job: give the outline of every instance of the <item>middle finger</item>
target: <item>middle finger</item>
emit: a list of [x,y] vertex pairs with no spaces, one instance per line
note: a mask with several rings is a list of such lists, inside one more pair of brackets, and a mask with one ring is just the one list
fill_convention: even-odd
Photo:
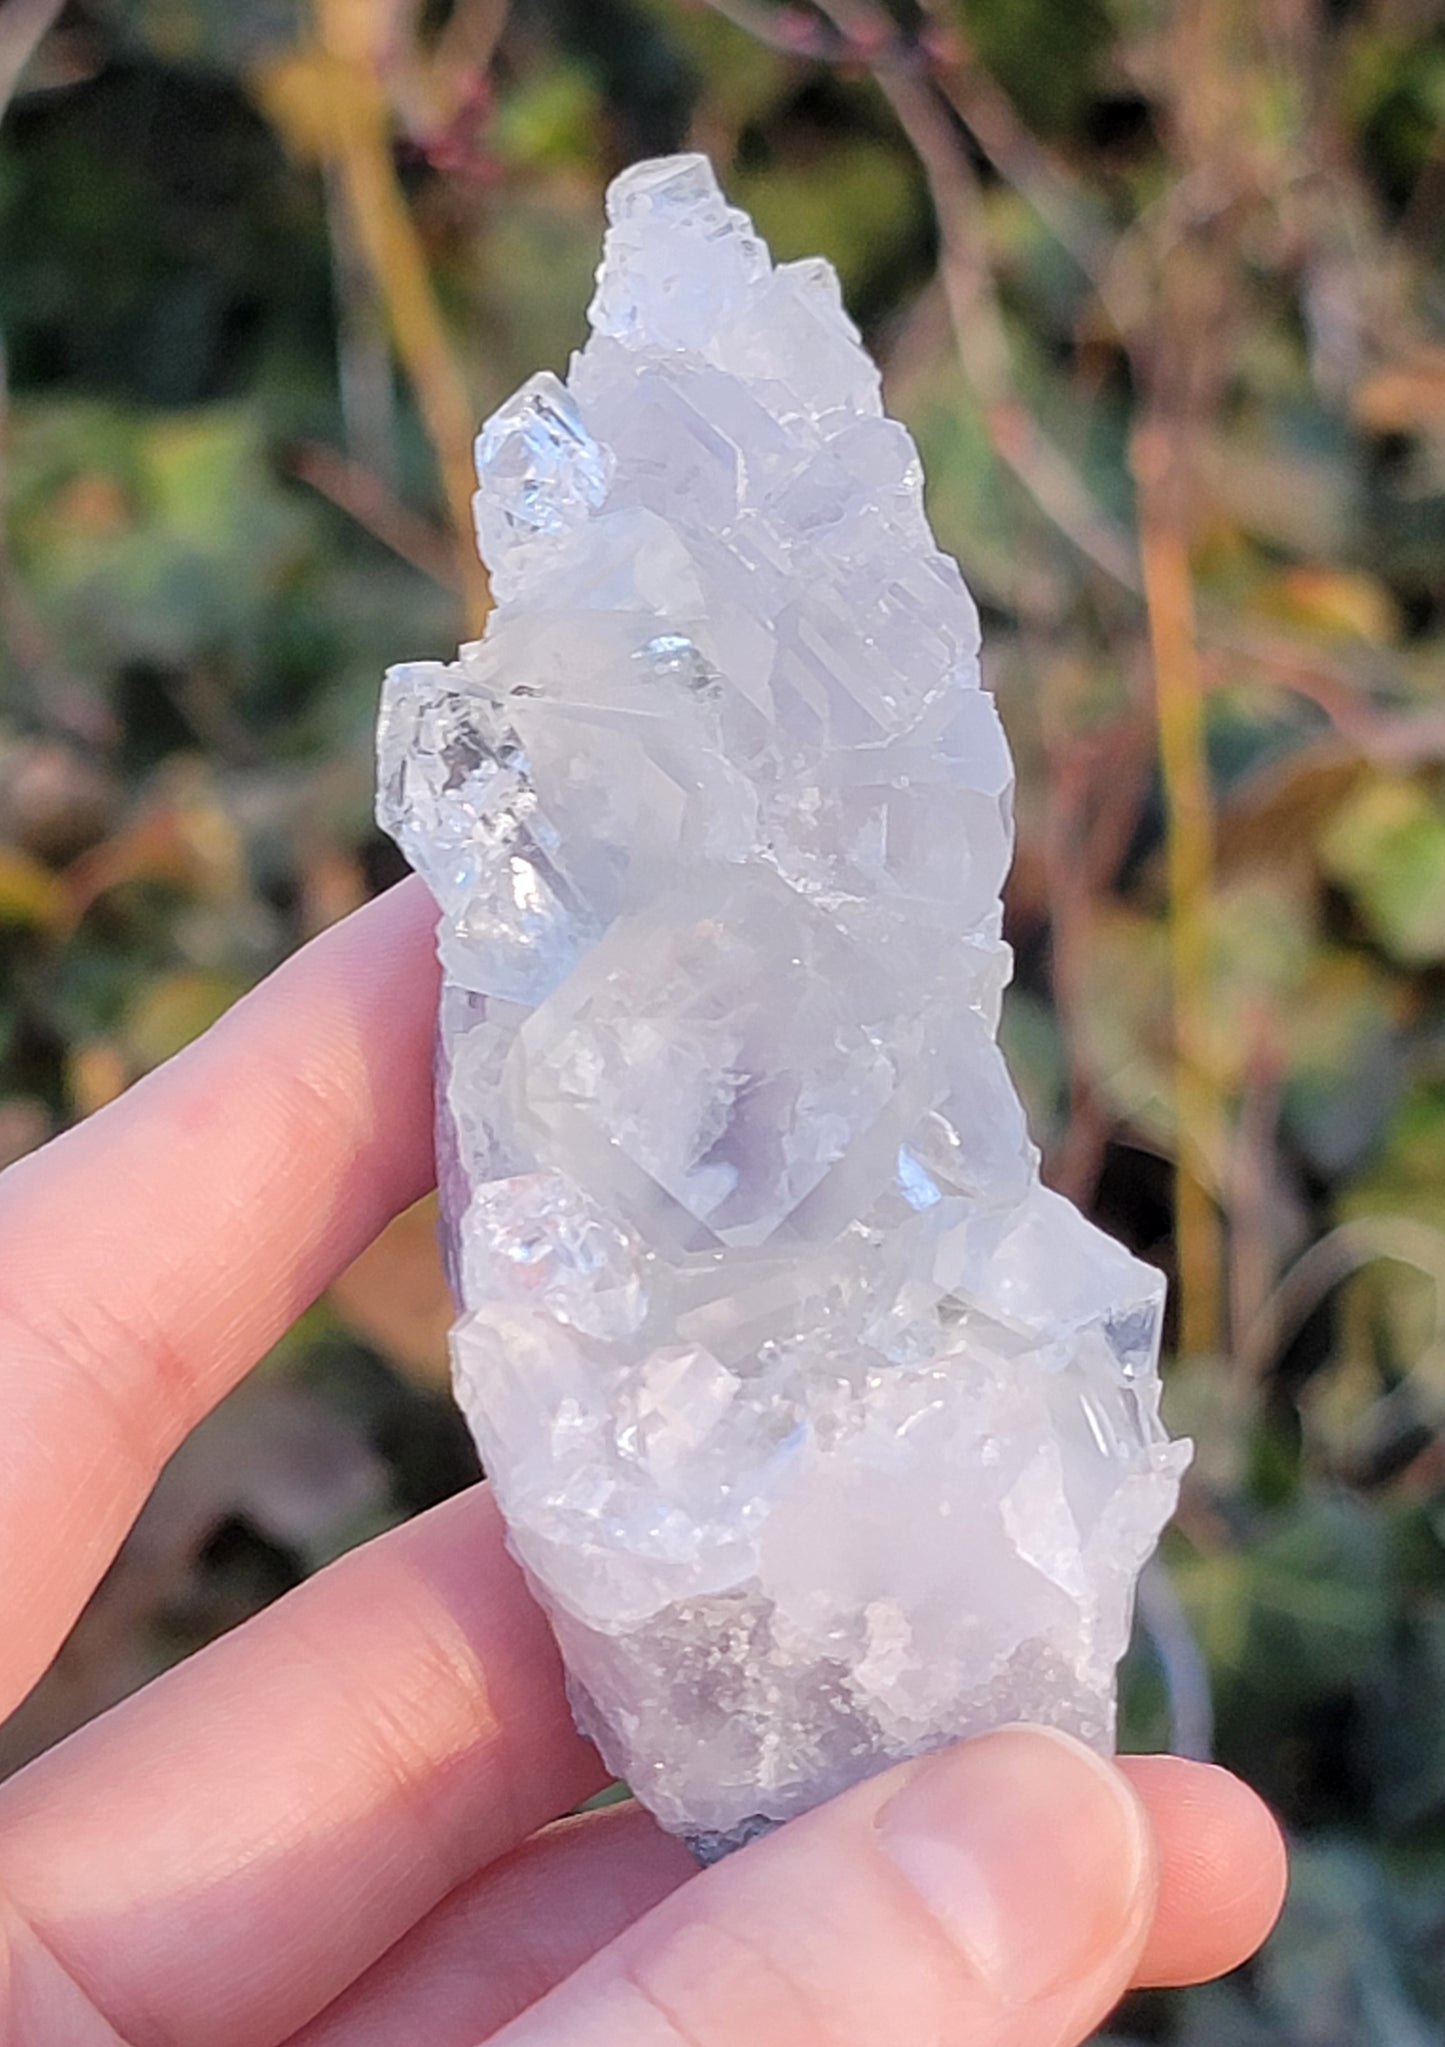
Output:
[[[394,2047],[400,2040],[426,2041],[426,2047],[477,2047],[565,1978],[697,1871],[682,1845],[661,1832],[641,1807],[627,1805],[561,1822],[471,1879],[417,1926],[288,2047]],[[1134,1978],[1139,1987],[1201,1982],[1235,1968],[1261,1943],[1278,1914],[1286,1880],[1283,1849],[1277,1827],[1263,1804],[1243,1783],[1218,1768],[1166,1756],[1122,1758],[1119,1765],[1140,1798],[1153,1834],[1160,1876],[1159,1905]]]
[[597,1789],[605,1774],[570,1722],[551,1634],[501,1542],[500,1520],[488,1488],[480,1486],[343,1559],[260,1616],[59,1746],[0,1789],[0,1890],[124,2039],[162,2039],[176,2047],[267,2047],[296,2031],[467,1876]]

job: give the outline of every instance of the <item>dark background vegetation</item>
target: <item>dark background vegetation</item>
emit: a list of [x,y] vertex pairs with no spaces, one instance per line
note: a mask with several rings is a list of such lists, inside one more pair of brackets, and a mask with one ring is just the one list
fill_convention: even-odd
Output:
[[[1020,848],[1008,908],[1020,968],[1005,1027],[1050,1175],[1175,1278],[1169,1403],[1200,1449],[1128,1680],[1131,1739],[1214,1745],[1278,1804],[1297,1843],[1293,1903],[1263,1961],[1228,1985],[1130,2006],[1112,2038],[1189,2047],[1428,2047],[1445,2025],[1445,708],[1445,35],[1431,0],[939,0],[887,16],[868,0],[791,7],[764,0],[495,0],[5,0],[0,9],[0,316],[6,383],[0,430],[0,1163],[97,1107],[184,1042],[300,940],[394,877],[398,861],[369,823],[369,738],[379,671],[393,657],[447,653],[486,595],[457,540],[471,423],[521,379],[579,341],[606,176],[641,152],[704,146],[782,255],[827,252],[927,461],[935,521],[985,607],[989,667],[1020,762]],[[17,1763],[355,1541],[464,1484],[475,1468],[444,1388],[444,1305],[426,1210],[407,1216],[183,1449],[49,1679],[0,1736],[0,1768]]]

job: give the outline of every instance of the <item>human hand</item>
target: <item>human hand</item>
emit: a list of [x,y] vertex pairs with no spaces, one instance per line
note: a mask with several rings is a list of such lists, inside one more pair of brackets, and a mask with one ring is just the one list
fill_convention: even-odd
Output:
[[[1272,1820],[1249,1791],[1222,1772],[1161,1757],[1107,1765],[1057,1735],[1008,1730],[883,1775],[701,1876],[640,1809],[623,1807],[549,1825],[602,1784],[601,1764],[571,1727],[552,1639],[505,1551],[491,1494],[482,1486],[364,1547],[0,1785],[0,2041],[20,2047],[508,2047],[1075,2047],[1130,1983],[1185,1983],[1231,1968],[1268,1932],[1283,1892],[1283,1853]],[[430,1039],[436,988],[426,897],[409,883],[320,938],[169,1066],[0,1179],[0,1716],[39,1676],[117,1548],[165,1458],[310,1301],[430,1179]]]

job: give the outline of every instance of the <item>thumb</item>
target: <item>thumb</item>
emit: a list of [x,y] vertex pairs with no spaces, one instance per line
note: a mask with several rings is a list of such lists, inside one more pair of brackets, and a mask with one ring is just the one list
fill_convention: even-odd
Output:
[[931,2047],[1079,2047],[1126,1989],[1152,1920],[1155,1897],[1154,1843],[1142,1809],[1120,1771],[1065,1735],[1018,1727],[988,1735],[874,1778],[688,1883],[500,2034],[492,2047],[877,2047],[886,2042],[929,2042]]

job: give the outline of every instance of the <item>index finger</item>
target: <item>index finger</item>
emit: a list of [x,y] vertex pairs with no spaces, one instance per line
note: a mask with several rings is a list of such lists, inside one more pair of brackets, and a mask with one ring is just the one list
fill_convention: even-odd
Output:
[[109,1562],[165,1459],[190,1429],[389,1220],[431,1182],[430,1040],[437,993],[428,896],[409,881],[313,941],[192,1045],[105,1110],[0,1176],[0,1583],[6,1587],[6,1626],[0,1646],[0,1716],[34,1683]]

